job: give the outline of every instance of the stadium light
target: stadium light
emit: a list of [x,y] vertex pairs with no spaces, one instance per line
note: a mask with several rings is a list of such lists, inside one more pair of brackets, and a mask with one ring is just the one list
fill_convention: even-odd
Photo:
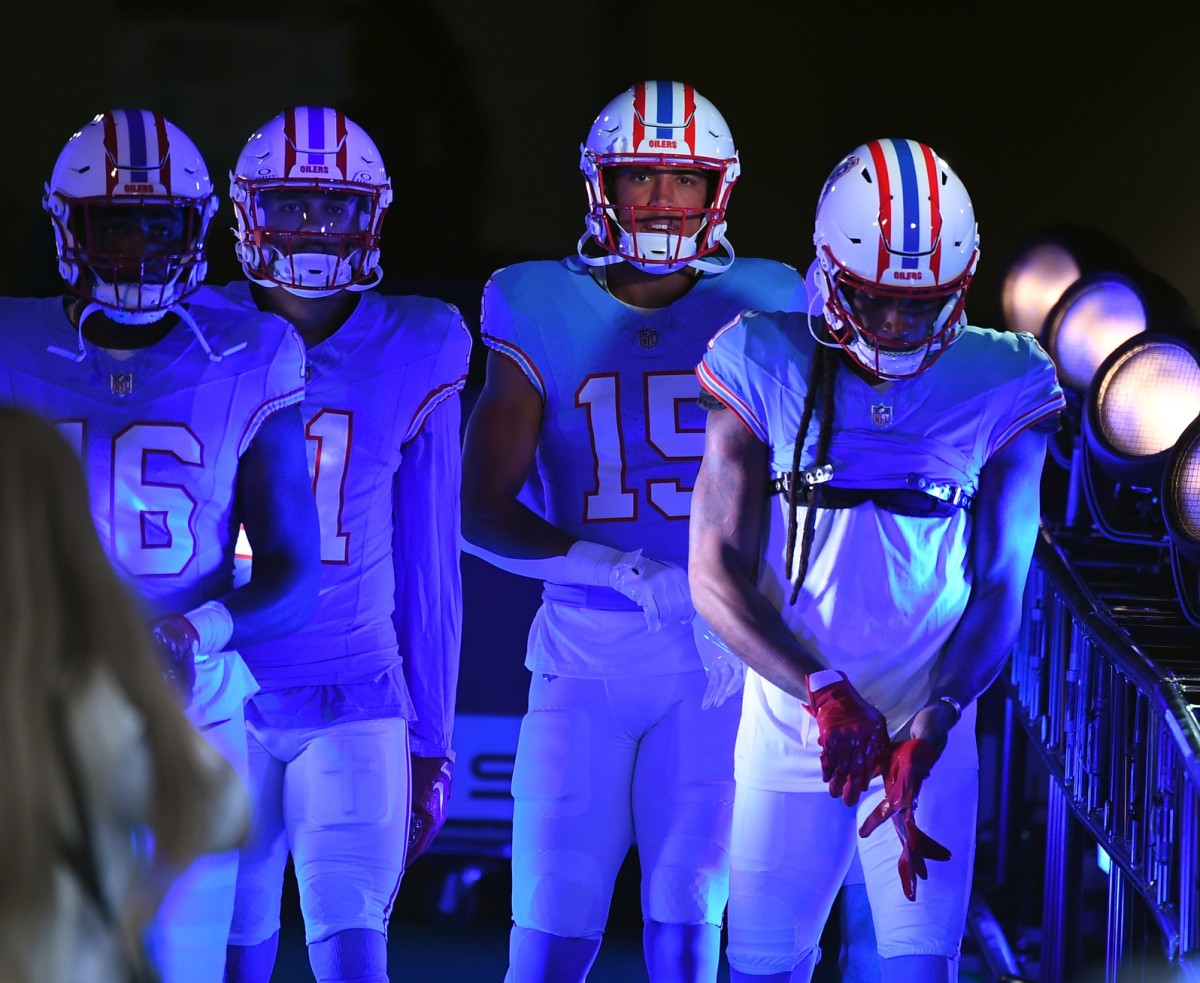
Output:
[[1165,464],[1161,494],[1163,516],[1170,540],[1172,574],[1184,614],[1193,625],[1200,626],[1200,416],[1189,424],[1177,441]]
[[1082,485],[1095,526],[1108,538],[1119,542],[1167,545],[1168,535],[1160,504],[1162,478],[1167,462],[1182,434],[1200,414],[1200,348],[1193,339],[1166,332],[1145,331],[1124,341],[1100,364],[1088,390],[1082,428]]
[[1021,243],[1009,259],[1002,274],[1000,296],[1001,315],[1006,328],[1011,331],[1030,333],[1041,340],[1043,327],[1051,310],[1068,287],[1083,276],[1106,270],[1121,271],[1135,268],[1137,264],[1125,248],[1098,230],[1081,226],[1061,225],[1036,232]]

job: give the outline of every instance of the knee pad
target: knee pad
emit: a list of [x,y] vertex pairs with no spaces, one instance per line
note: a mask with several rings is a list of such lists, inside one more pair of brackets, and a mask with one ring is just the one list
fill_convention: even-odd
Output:
[[521,983],[526,980],[553,980],[557,983],[584,983],[600,947],[600,939],[567,938],[514,925],[510,933],[509,952],[509,967],[504,983]]
[[802,963],[815,966],[820,957],[819,941],[825,922],[825,913],[818,910],[819,904],[807,905],[805,895],[796,893],[786,879],[767,871],[739,872],[737,888],[729,907],[727,957],[730,965],[743,973],[761,975],[789,972]]
[[728,865],[722,870],[708,870],[679,865],[663,864],[643,873],[646,882],[643,891],[643,915],[647,919],[666,924],[692,925],[706,923],[720,926],[727,902],[729,889]]
[[560,869],[548,873],[514,877],[512,900],[514,922],[519,926],[559,937],[598,940],[602,937],[607,920],[611,899],[612,884],[601,884],[598,877],[586,875],[593,867],[588,858],[582,856],[573,858],[555,853],[553,865]]

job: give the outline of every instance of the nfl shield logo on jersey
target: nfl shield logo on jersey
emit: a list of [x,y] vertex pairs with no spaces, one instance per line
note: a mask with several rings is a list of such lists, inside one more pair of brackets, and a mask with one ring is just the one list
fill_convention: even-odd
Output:
[[642,348],[650,349],[656,347],[658,340],[657,330],[653,328],[644,328],[639,330],[639,343]]
[[871,406],[871,423],[877,428],[884,429],[888,427],[892,424],[892,407],[884,404],[876,404]]
[[133,386],[133,378],[131,373],[114,373],[110,375],[110,389],[113,394],[120,397],[124,397],[131,394]]

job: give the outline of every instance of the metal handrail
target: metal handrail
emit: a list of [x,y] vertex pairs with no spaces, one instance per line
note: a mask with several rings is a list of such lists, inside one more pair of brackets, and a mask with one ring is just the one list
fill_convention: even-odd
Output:
[[[1026,594],[1022,630],[1010,664],[1008,690],[1023,725],[1070,808],[1071,816],[1105,849],[1125,881],[1144,901],[1161,931],[1165,954],[1192,978],[1200,980],[1200,722],[1200,631],[1172,624],[1172,618],[1131,596],[1105,602],[1089,576],[1089,545],[1041,529]],[[1146,651],[1138,636],[1164,632],[1183,646],[1170,665]],[[1121,947],[1121,938],[1109,937],[1109,947]],[[1109,961],[1115,965],[1122,953],[1114,952]]]

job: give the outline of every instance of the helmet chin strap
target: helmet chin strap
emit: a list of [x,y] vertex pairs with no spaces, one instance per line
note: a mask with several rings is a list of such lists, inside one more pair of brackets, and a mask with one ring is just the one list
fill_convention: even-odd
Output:
[[652,274],[668,274],[690,267],[706,273],[716,275],[727,271],[735,260],[735,253],[731,243],[727,239],[723,239],[720,244],[726,251],[726,257],[717,257],[714,253],[701,257],[693,257],[669,263],[643,263],[634,258],[605,250],[601,255],[588,254],[583,247],[596,240],[590,230],[586,230],[577,242],[577,255],[584,264],[590,267],[603,267],[624,262],[644,272]]
[[89,301],[78,316],[77,329],[77,349],[73,352],[57,346],[48,346],[47,351],[76,363],[82,362],[87,354],[82,328],[86,320],[93,314],[98,312],[118,323],[134,326],[139,325],[143,326],[157,322],[170,313],[175,314],[181,322],[187,325],[205,352],[210,361],[219,362],[225,357],[245,349],[249,343],[245,341],[219,353],[214,351],[190,312],[181,302],[160,311],[142,313],[155,315],[149,319],[135,322],[115,317],[116,312],[94,301]]

